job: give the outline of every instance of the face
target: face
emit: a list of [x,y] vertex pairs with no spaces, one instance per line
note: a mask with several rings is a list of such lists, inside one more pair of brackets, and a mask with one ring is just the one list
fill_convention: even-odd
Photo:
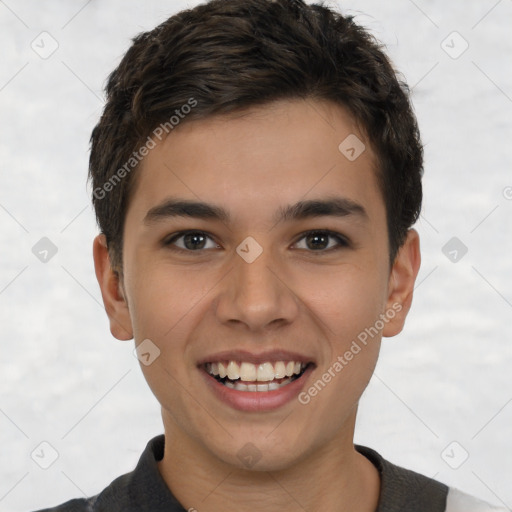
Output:
[[[280,469],[339,442],[352,442],[357,403],[372,374],[382,335],[392,336],[401,330],[409,306],[419,262],[417,235],[412,230],[390,271],[385,205],[376,178],[376,159],[369,144],[344,109],[331,103],[298,100],[277,102],[236,117],[217,117],[183,124],[147,155],[141,166],[126,217],[123,246],[123,283],[116,283],[101,236],[95,242],[96,268],[114,336],[125,340],[133,336],[146,355],[141,368],[162,409],[166,431],[217,460],[243,468],[244,451],[256,450],[261,458],[257,469]],[[355,136],[366,145],[358,157],[361,147]],[[349,137],[349,147],[339,145]]]

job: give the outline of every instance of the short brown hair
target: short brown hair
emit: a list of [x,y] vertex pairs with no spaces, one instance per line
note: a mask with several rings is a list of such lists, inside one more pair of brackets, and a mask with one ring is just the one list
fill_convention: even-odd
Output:
[[363,130],[378,158],[378,178],[386,207],[390,262],[394,259],[410,228],[418,218],[422,199],[423,152],[407,86],[400,80],[378,42],[350,16],[345,16],[322,5],[309,5],[301,0],[213,0],[193,8],[179,12],[152,30],[138,35],[118,66],[110,75],[106,87],[107,101],[100,120],[92,132],[89,175],[93,188],[93,202],[98,223],[107,240],[113,268],[122,270],[122,247],[125,216],[138,165],[154,139],[155,131],[164,128],[168,134],[178,123],[239,111],[280,99],[307,98],[331,101],[346,107]]

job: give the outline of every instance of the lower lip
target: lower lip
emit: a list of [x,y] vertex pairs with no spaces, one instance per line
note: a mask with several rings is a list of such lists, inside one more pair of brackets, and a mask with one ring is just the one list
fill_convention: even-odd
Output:
[[243,411],[257,412],[274,410],[284,405],[297,397],[305,385],[307,379],[313,370],[313,365],[310,365],[301,376],[290,383],[276,390],[259,392],[243,391],[229,388],[218,381],[201,368],[200,371],[213,393],[223,402],[235,409]]

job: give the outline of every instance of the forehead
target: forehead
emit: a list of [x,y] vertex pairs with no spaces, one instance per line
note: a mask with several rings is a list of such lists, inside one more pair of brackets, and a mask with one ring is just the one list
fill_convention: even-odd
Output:
[[129,208],[140,219],[151,208],[169,196],[207,201],[233,209],[240,221],[249,221],[250,212],[272,215],[277,207],[301,200],[338,193],[355,201],[368,203],[369,209],[384,208],[376,177],[376,158],[369,144],[346,109],[331,102],[308,100],[283,100],[237,113],[184,122],[176,128],[146,156],[139,168]]

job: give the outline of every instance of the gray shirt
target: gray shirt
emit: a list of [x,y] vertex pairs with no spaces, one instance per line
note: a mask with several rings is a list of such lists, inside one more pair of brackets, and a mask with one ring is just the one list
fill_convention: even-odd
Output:
[[[172,494],[159,473],[157,462],[162,459],[164,452],[164,435],[160,435],[149,441],[135,469],[131,472],[119,477],[100,493],[90,498],[74,499],[56,507],[42,510],[38,512],[187,512]],[[356,449],[373,463],[379,472],[381,480],[381,488],[377,512],[482,512],[506,509],[496,509],[464,494],[451,489],[439,482],[386,461],[376,451],[356,444]]]

